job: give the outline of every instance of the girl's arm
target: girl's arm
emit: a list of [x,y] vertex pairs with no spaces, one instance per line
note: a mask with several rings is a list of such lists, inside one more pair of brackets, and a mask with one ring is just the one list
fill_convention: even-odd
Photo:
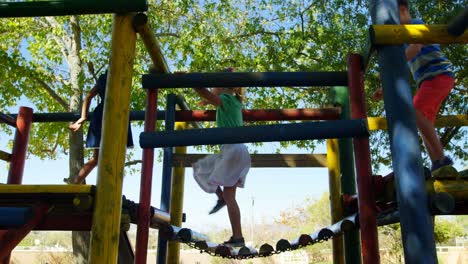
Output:
[[201,97],[208,103],[212,104],[216,106],[220,106],[222,105],[222,101],[220,97],[217,95],[209,91],[208,89],[204,88],[194,88],[194,89],[200,97]]
[[407,61],[409,61],[415,57],[421,50],[424,45],[420,44],[410,44],[406,50],[405,49],[405,53]]
[[79,119],[74,123],[69,126],[69,130],[70,129],[74,132],[78,131],[81,127],[83,123],[87,118],[87,116],[91,102],[92,98],[94,98],[98,93],[98,89],[96,84],[87,94],[85,98],[83,103],[82,108],[81,118]]

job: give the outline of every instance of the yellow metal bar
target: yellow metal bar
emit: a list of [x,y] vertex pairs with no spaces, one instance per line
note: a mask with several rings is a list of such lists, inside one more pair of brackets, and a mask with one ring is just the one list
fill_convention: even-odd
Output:
[[[341,177],[339,155],[339,150],[338,139],[327,139],[327,160],[329,176],[330,201],[331,219],[332,224],[333,224],[343,219],[343,208],[341,198]],[[333,263],[338,264],[345,263],[344,252],[344,240],[342,235],[339,235],[332,238],[333,258]]]
[[468,180],[429,180],[431,181],[426,181],[426,187],[429,192],[444,193],[448,193],[452,195],[456,200],[464,200],[468,199]]
[[[439,127],[462,126],[468,126],[468,115],[452,115],[450,116],[442,116],[438,117],[435,121],[435,127]],[[368,122],[369,130],[373,131],[374,130],[386,130],[387,128],[387,122],[385,118],[383,117],[368,117]]]
[[[185,168],[182,166],[178,166],[173,168],[173,175],[172,184],[170,212],[171,225],[180,227],[182,223],[183,204],[184,192]],[[168,242],[167,263],[172,264],[178,264],[180,257],[180,243],[173,241]],[[182,130],[187,128],[187,124],[184,122],[175,122],[175,130]],[[185,147],[175,147],[174,153],[179,154],[186,154],[187,148]]]
[[45,193],[50,194],[91,194],[93,186],[89,185],[0,185],[0,194],[41,194]]
[[374,45],[386,45],[409,44],[468,44],[468,32],[465,31],[462,35],[456,37],[448,33],[447,25],[372,25],[369,30],[371,40]]
[[123,175],[129,118],[130,96],[136,41],[136,33],[132,26],[133,14],[115,14],[113,20],[113,25],[110,64],[104,103],[104,108],[101,146],[99,154],[99,161],[96,197],[92,227],[91,247],[89,258],[90,264],[111,263],[117,263],[121,212]]

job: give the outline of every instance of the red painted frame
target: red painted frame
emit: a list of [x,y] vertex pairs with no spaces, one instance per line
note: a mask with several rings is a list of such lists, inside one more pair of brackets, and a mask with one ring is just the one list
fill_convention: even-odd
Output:
[[[362,255],[364,264],[375,264],[380,263],[377,228],[376,209],[375,199],[372,176],[370,151],[369,138],[353,138],[357,177],[359,213],[359,218],[360,224]],[[364,87],[364,80],[362,62],[362,57],[357,54],[350,54],[347,59],[348,73],[348,81],[350,100],[351,117],[354,119],[363,118],[367,118],[366,111],[366,105]]]

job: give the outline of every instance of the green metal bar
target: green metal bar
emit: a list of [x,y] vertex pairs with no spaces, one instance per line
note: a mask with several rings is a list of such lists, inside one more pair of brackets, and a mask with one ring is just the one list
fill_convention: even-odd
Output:
[[50,16],[60,16],[86,14],[119,13],[134,12],[143,12],[148,10],[148,4],[146,0],[51,0],[47,1],[17,2],[0,2],[0,17],[27,17]]
[[[348,138],[339,139],[341,182],[341,190],[344,195],[356,195],[356,178],[355,173],[353,151],[352,144],[352,140]],[[349,264],[360,264],[361,262],[360,236],[358,230],[352,229],[354,230],[344,231],[345,257],[345,262]],[[347,87],[339,86],[330,89],[330,97],[333,103],[337,106],[341,106],[341,111],[340,118],[344,120],[350,119],[349,92]]]

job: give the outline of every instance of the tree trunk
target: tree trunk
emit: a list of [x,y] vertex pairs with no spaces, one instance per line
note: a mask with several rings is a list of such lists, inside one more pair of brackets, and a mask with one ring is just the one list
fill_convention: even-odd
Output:
[[[72,112],[81,112],[81,108],[83,101],[82,96],[83,92],[82,83],[80,82],[83,70],[82,62],[79,53],[81,49],[81,30],[79,24],[78,16],[72,16],[70,19],[70,25],[72,32],[71,40],[68,49],[69,53],[67,59],[70,71],[70,82],[73,92],[70,101],[69,110]],[[69,179],[72,180],[77,177],[79,171],[83,166],[84,162],[83,139],[83,130],[79,130],[77,133],[70,132],[69,135],[70,148],[69,163]],[[79,264],[84,264],[88,263],[88,258],[90,239],[90,232],[86,231],[72,231],[72,243],[73,247],[74,263]]]

